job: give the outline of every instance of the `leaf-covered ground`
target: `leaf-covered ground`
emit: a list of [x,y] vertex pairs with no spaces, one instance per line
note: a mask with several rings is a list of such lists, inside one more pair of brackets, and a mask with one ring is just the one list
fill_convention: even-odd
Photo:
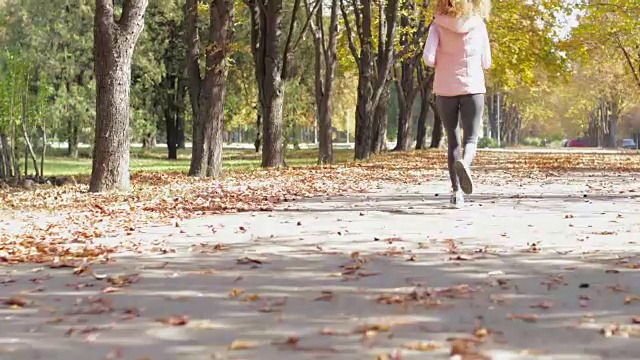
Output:
[[135,192],[128,195],[88,195],[85,185],[2,193],[3,212],[0,281],[3,287],[0,332],[0,359],[316,359],[414,359],[458,357],[464,359],[634,359],[639,350],[640,290],[637,279],[640,226],[637,173],[640,160],[636,155],[481,152],[477,163],[478,193],[464,210],[448,210],[442,152],[428,152],[411,155],[389,155],[361,165],[233,172],[218,181],[193,180],[177,174],[138,174],[134,176]]
[[[282,202],[325,195],[337,195],[371,190],[383,183],[415,184],[429,181],[443,174],[444,154],[438,150],[411,154],[393,154],[380,157],[369,163],[327,167],[294,167],[283,170],[234,170],[219,180],[195,180],[178,173],[140,172],[133,176],[134,191],[130,194],[89,195],[85,178],[76,186],[41,188],[34,191],[0,191],[0,205],[5,217],[10,216],[18,220],[6,223],[0,236],[0,259],[5,262],[47,262],[57,258],[99,258],[121,249],[97,245],[93,239],[131,234],[145,224],[174,222],[205,214],[244,211],[265,211]],[[484,171],[507,177],[543,178],[567,171],[605,171],[609,173],[626,173],[640,170],[640,156],[636,154],[609,154],[481,152],[475,164]]]

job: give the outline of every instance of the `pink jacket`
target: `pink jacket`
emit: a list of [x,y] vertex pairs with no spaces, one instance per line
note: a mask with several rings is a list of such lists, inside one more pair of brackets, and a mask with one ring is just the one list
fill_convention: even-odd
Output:
[[455,18],[450,16],[436,15],[435,19],[430,28],[424,51],[424,59],[428,66],[435,67],[434,90],[435,95],[450,96],[485,93],[486,91],[483,69],[488,69],[491,65],[491,52],[487,28],[481,17],[477,16],[462,18]]

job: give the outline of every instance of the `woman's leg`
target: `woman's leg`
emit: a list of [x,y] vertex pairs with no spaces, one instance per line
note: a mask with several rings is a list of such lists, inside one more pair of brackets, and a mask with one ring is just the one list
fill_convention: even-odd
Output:
[[482,124],[482,116],[484,104],[484,94],[475,94],[473,95],[465,95],[460,98],[460,114],[463,131],[463,141],[464,149],[463,160],[456,162],[454,166],[457,174],[462,191],[467,194],[473,193],[473,183],[469,168],[475,157],[477,149],[477,144],[480,128]]
[[456,191],[460,189],[458,177],[456,173],[454,165],[456,161],[460,159],[460,150],[459,129],[458,122],[459,120],[460,98],[456,97],[436,96],[436,102],[437,110],[440,116],[447,135],[448,143],[448,168],[452,185],[452,189]]
[[463,160],[466,165],[470,166],[474,159],[476,154],[478,138],[481,127],[485,101],[484,94],[474,94],[461,97],[460,102],[460,107],[461,123],[463,130],[463,148],[464,146]]

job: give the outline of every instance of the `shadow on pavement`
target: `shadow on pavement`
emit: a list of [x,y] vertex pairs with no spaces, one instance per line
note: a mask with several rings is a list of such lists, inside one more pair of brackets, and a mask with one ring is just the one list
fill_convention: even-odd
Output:
[[[121,257],[114,264],[89,266],[95,274],[135,274],[136,283],[120,288],[89,275],[73,275],[73,268],[15,268],[3,277],[3,296],[31,301],[35,303],[3,307],[0,328],[0,352],[2,359],[101,359],[105,358],[148,359],[321,359],[374,359],[378,354],[391,353],[415,341],[434,342],[443,346],[425,353],[404,349],[402,359],[448,358],[447,337],[473,338],[478,325],[491,333],[479,347],[488,354],[528,358],[579,359],[636,359],[640,346],[636,337],[640,329],[631,324],[640,311],[632,295],[640,293],[637,271],[640,261],[638,255],[608,252],[562,255],[533,248],[517,253],[507,253],[499,249],[466,247],[452,240],[412,244],[378,242],[379,251],[372,248],[356,254],[335,253],[319,244],[279,253],[252,253],[250,244],[238,244],[227,247],[192,247],[193,251],[149,257]],[[619,330],[621,336],[605,337],[600,330],[612,324],[625,324],[633,328]],[[186,326],[169,326],[156,320],[180,322],[182,315],[190,318]],[[245,350],[227,350],[233,344],[252,348]]]

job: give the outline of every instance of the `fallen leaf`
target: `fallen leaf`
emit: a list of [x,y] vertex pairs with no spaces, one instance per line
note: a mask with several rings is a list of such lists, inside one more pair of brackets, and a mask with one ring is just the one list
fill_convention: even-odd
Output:
[[491,331],[485,327],[479,327],[474,330],[473,335],[478,338],[483,338],[487,336],[491,333]]
[[320,335],[329,336],[348,336],[352,334],[353,333],[342,331],[340,331],[332,329],[327,328],[323,328],[320,332]]
[[631,303],[636,301],[640,301],[640,296],[627,296],[624,301],[625,304],[631,304]]
[[323,291],[321,296],[320,296],[313,300],[316,301],[329,301],[333,300],[334,295],[333,292],[329,291]]
[[17,297],[14,297],[3,300],[3,304],[14,308],[22,308],[27,306],[31,304],[33,302],[32,301],[24,299],[24,298]]
[[442,346],[438,344],[429,342],[428,343],[422,342],[409,342],[411,343],[406,343],[402,346],[406,349],[414,351],[419,351],[423,352],[428,351],[433,351],[441,348]]
[[248,295],[244,297],[243,297],[241,301],[246,302],[254,302],[259,300],[260,298],[259,296],[255,294],[250,294],[252,295]]
[[535,314],[511,314],[507,316],[507,319],[512,320],[521,320],[525,322],[532,323],[536,322],[539,318],[539,316]]
[[167,318],[162,318],[155,320],[165,325],[174,326],[184,326],[188,324],[189,320],[187,316],[178,316],[174,315]]
[[292,336],[283,341],[276,341],[272,342],[272,345],[279,346],[295,346],[299,343],[300,339],[298,337]]
[[107,287],[102,290],[102,293],[108,294],[111,293],[122,292],[123,290],[122,288],[114,287]]
[[616,235],[617,233],[613,231],[601,231],[599,232],[594,232],[591,234],[598,235]]
[[451,342],[450,356],[459,356],[460,359],[467,360],[491,360],[490,357],[483,354],[478,351],[476,346],[479,342],[475,340],[463,339],[454,339]]
[[256,264],[260,265],[263,264],[263,261],[257,259],[246,257],[245,257],[237,260],[237,263],[240,264],[246,265],[247,264]]
[[524,252],[531,253],[540,253],[541,251],[540,244],[539,242],[537,243],[534,242],[527,245],[530,247]]
[[255,348],[259,346],[258,342],[251,341],[235,340],[228,346],[228,350],[233,351],[243,350],[247,350]]
[[447,260],[452,261],[468,261],[473,259],[471,257],[467,257],[460,255],[455,256],[457,257],[451,257]]
[[545,309],[550,309],[554,304],[553,302],[546,300],[543,301],[537,304],[529,306],[532,308]]
[[244,290],[236,288],[233,288],[229,293],[229,297],[232,298],[233,298],[237,297],[245,292]]
[[357,327],[354,331],[354,333],[364,334],[365,333],[369,331],[386,332],[390,330],[390,326],[385,324],[374,324],[370,325],[361,325]]

